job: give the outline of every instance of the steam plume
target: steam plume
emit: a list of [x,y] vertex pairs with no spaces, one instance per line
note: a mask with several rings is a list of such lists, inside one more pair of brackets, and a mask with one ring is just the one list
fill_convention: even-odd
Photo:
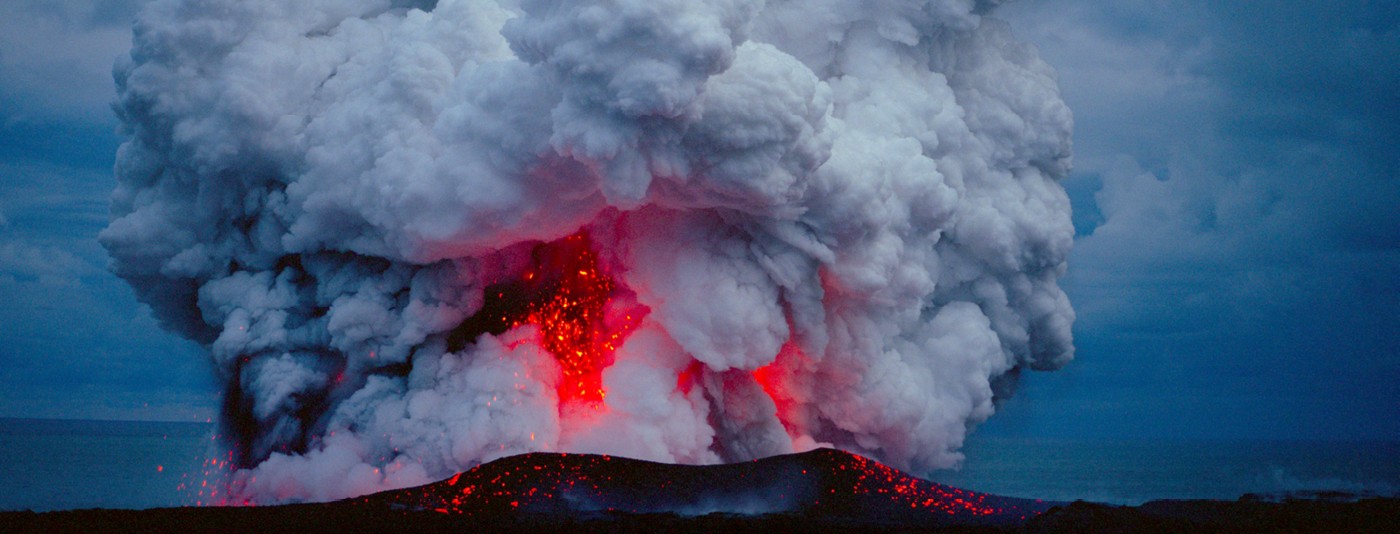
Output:
[[136,21],[133,50],[117,64],[118,111],[128,139],[118,154],[112,222],[101,236],[114,265],[167,327],[206,344],[228,388],[224,418],[238,470],[232,486],[238,496],[258,502],[335,498],[430,481],[498,457],[531,451],[603,452],[659,461],[701,463],[742,460],[830,444],[916,471],[955,464],[967,428],[989,417],[1022,368],[1053,369],[1070,360],[1073,311],[1058,284],[1072,240],[1068,199],[1059,183],[1069,166],[1071,119],[1049,67],[988,13],[998,1],[679,0],[153,0]]

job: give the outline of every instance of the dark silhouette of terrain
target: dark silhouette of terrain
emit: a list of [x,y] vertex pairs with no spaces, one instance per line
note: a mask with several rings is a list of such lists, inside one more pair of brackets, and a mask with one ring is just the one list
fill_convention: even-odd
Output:
[[683,466],[596,455],[536,453],[504,458],[433,484],[329,503],[237,508],[192,508],[0,513],[0,532],[42,532],[138,531],[142,532],[397,531],[605,531],[834,530],[871,530],[962,532],[1304,532],[1400,532],[1400,500],[1376,498],[1359,500],[1301,499],[1270,501],[1248,496],[1238,501],[1154,501],[1135,508],[1081,502],[1053,503],[975,493],[919,479],[857,455],[826,449],[805,453],[719,466]]
[[672,514],[691,517],[717,513],[740,515],[789,514],[843,523],[874,525],[1017,525],[1050,508],[1051,504],[1032,500],[1008,498],[972,492],[919,479],[863,457],[827,448],[804,453],[780,456],[742,463],[710,466],[673,465],[598,455],[536,453],[503,458],[433,485],[386,492],[354,500],[359,506],[466,516],[493,517],[514,514],[577,519],[622,514]]

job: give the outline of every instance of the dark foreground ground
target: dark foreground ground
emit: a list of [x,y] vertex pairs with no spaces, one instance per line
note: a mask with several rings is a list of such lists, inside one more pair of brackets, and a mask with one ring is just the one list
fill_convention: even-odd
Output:
[[1271,503],[1243,501],[1157,501],[1138,507],[1119,507],[1079,502],[1057,507],[1019,526],[931,526],[915,524],[866,524],[793,514],[743,516],[718,513],[695,517],[684,517],[673,514],[600,513],[581,517],[544,517],[488,518],[344,507],[331,504],[244,508],[182,508],[133,511],[115,510],[86,510],[43,513],[0,512],[0,531],[11,532],[333,532],[395,531],[418,532],[531,531],[577,532],[586,531],[706,532],[794,530],[811,531],[868,531],[873,528],[888,531],[967,532],[1184,532],[1193,534],[1215,532],[1400,532],[1400,499],[1372,499],[1349,503],[1302,501]]
[[502,459],[434,484],[331,503],[257,507],[178,508],[143,510],[85,510],[42,513],[0,512],[0,532],[313,532],[414,531],[419,532],[532,531],[604,531],[691,532],[792,530],[815,531],[1074,532],[1400,532],[1400,499],[1354,499],[1330,494],[1274,501],[1247,496],[1237,501],[1156,501],[1132,508],[1089,503],[1052,503],[975,493],[919,479],[864,458],[839,451],[823,450],[722,466],[679,466],[595,455],[531,454]]

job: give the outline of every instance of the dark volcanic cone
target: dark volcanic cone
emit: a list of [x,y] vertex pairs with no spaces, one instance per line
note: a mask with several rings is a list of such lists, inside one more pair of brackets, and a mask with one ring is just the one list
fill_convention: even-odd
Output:
[[360,504],[376,507],[489,517],[523,515],[587,517],[620,514],[672,514],[691,516],[715,513],[748,515],[789,514],[809,518],[866,524],[977,525],[1017,525],[1051,507],[1055,503],[1002,497],[967,491],[922,480],[861,456],[826,448],[800,454],[778,456],[737,464],[698,466],[664,464],[609,456],[578,454],[533,453],[500,459],[431,485],[380,493],[359,499]]

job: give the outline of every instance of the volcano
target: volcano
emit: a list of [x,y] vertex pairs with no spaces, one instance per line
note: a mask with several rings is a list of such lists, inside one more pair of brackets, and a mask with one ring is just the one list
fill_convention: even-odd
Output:
[[333,502],[266,506],[224,506],[137,510],[76,510],[42,513],[0,512],[4,532],[346,532],[389,531],[432,532],[492,531],[515,532],[563,532],[870,531],[989,533],[1037,532],[1395,532],[1400,524],[1400,498],[1366,498],[1358,500],[1306,499],[1267,500],[1247,495],[1236,501],[1154,501],[1135,508],[1077,501],[1067,504],[981,494],[929,482],[848,452],[823,449],[744,462],[703,466],[664,464],[603,455],[532,453],[499,459],[435,483]]
[[968,491],[923,480],[861,456],[832,449],[819,449],[804,453],[778,456],[740,463],[704,466],[666,464],[592,454],[531,453],[496,460],[434,484],[376,494],[354,500],[360,506],[378,509],[458,515],[466,519],[498,520],[511,518],[533,522],[608,520],[629,516],[671,515],[689,517],[712,515],[777,516],[833,524],[883,526],[1016,526],[1058,504],[1035,500],[1009,498]]
[[200,346],[222,389],[220,456],[230,481],[219,497],[258,505],[331,501],[427,483],[508,455],[550,451],[602,453],[682,464],[744,463],[826,444],[921,474],[955,465],[968,432],[992,416],[1026,370],[1056,370],[1073,359],[1074,310],[1062,287],[1075,232],[1064,181],[1071,171],[1073,119],[1051,68],[994,16],[996,0],[864,3],[748,0],[637,2],[583,0],[167,0],[146,3],[133,24],[130,50],[113,67],[123,146],[115,157],[111,220],[99,237],[112,265],[162,326]]

